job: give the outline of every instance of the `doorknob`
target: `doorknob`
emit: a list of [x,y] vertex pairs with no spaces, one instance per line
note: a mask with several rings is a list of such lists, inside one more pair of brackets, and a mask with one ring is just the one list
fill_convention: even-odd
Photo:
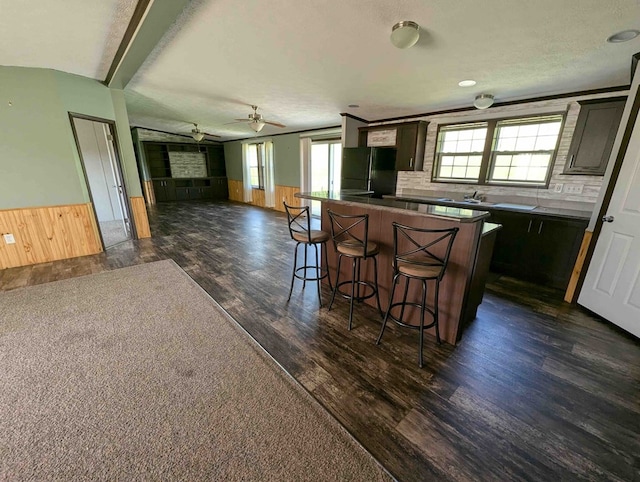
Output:
[[614,220],[615,219],[614,216],[604,216],[602,219],[603,223],[604,222],[612,223]]

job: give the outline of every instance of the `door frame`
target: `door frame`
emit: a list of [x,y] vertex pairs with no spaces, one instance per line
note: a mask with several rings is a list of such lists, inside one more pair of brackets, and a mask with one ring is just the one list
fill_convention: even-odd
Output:
[[[78,137],[74,122],[74,119],[79,119],[102,123],[109,125],[113,139],[115,159],[118,169],[119,180],[123,189],[123,198],[124,196],[131,232],[131,240],[138,239],[131,203],[125,182],[123,166],[121,161],[120,148],[118,140],[117,129],[115,120],[108,119],[77,113],[68,111],[68,114],[73,134],[77,152],[80,160],[86,187],[88,192],[94,217],[96,223],[98,223],[97,213],[91,190],[91,188],[85,167],[85,163],[80,146]],[[103,237],[100,229],[98,228],[100,239],[102,245],[103,251],[106,249]]]
[[[633,100],[619,149],[616,156],[608,183],[601,203],[593,230],[592,238],[589,244],[581,272],[580,273],[577,286],[572,298],[573,304],[577,301],[582,290],[587,273],[590,266],[603,225],[602,219],[607,213],[619,175],[638,116],[640,109],[640,89],[638,89]],[[633,96],[633,90],[628,94]],[[636,54],[634,58],[640,54]]]

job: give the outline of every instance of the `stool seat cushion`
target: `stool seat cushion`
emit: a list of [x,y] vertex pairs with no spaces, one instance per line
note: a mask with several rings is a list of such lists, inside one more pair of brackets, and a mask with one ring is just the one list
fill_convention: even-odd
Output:
[[442,270],[442,266],[427,266],[399,261],[398,262],[398,271],[402,274],[414,277],[421,278],[431,278],[435,279],[441,274]]
[[[353,241],[345,241],[337,244],[336,248],[339,253],[345,255],[355,257],[364,257],[364,248],[363,244]],[[366,256],[372,256],[378,253],[379,249],[377,244],[372,242],[367,243]]]
[[292,232],[293,239],[299,242],[308,243],[320,243],[328,241],[330,237],[329,233],[319,230],[312,230],[308,232]]

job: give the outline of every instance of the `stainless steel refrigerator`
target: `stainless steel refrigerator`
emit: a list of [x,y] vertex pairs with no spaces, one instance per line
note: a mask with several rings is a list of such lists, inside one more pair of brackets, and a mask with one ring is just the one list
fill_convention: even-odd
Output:
[[396,165],[396,149],[388,147],[358,147],[354,148],[343,148],[342,153],[341,184],[341,190],[346,191],[354,190],[363,191],[373,191],[372,196],[380,198],[384,195],[393,195],[395,192],[397,176]]

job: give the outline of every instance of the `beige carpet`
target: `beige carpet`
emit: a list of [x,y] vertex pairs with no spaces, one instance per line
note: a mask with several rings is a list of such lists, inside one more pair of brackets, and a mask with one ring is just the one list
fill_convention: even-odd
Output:
[[287,375],[206,293],[172,261],[162,261],[94,275],[0,293],[0,480],[386,480],[390,478],[378,463],[314,400]]

